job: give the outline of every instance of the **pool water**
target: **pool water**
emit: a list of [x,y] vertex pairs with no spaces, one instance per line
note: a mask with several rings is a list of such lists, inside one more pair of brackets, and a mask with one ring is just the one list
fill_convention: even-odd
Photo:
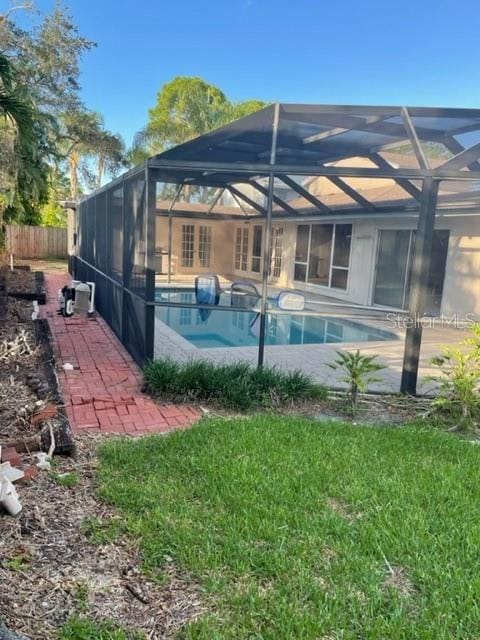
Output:
[[[254,347],[258,345],[258,324],[256,311],[219,310],[214,308],[206,311],[190,307],[180,307],[156,306],[156,320],[165,324],[198,348]],[[342,318],[329,318],[293,314],[283,312],[279,314],[267,314],[265,345],[292,345],[376,341],[397,339],[395,334]],[[157,288],[156,300],[164,302],[195,304],[194,290],[185,288]],[[230,306],[230,295],[227,293],[221,293],[220,304]]]

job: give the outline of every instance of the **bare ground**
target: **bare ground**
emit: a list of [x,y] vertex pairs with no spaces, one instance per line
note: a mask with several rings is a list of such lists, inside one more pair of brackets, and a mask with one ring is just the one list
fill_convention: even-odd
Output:
[[94,489],[94,472],[98,463],[95,453],[98,437],[82,436],[77,442],[78,461],[67,458],[56,458],[55,474],[76,472],[79,482],[73,487],[60,486],[51,472],[41,472],[35,481],[19,490],[24,510],[17,519],[5,516],[0,518],[0,617],[8,627],[33,639],[57,639],[59,629],[72,615],[86,615],[96,620],[112,620],[125,628],[143,631],[148,639],[171,639],[183,625],[197,616],[203,609],[195,583],[179,573],[173,563],[168,565],[152,580],[142,573],[140,554],[134,543],[124,536],[105,544],[95,544],[84,525],[92,519],[107,520],[115,515],[113,510],[96,500]]

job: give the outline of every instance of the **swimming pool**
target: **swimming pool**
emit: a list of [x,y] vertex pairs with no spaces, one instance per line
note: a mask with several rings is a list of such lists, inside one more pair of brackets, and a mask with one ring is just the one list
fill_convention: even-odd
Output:
[[[190,307],[164,307],[156,306],[156,320],[165,324],[185,339],[198,348],[254,347],[258,346],[258,325],[254,323],[257,316],[256,311],[242,312],[234,309],[226,311],[213,308],[206,312]],[[282,312],[281,314],[267,314],[265,345],[293,345],[375,341],[392,340],[397,338],[396,334],[343,318],[319,317]],[[194,289],[180,288],[157,288],[156,297],[157,301],[191,304],[195,303]],[[221,293],[220,304],[230,306],[230,294]]]

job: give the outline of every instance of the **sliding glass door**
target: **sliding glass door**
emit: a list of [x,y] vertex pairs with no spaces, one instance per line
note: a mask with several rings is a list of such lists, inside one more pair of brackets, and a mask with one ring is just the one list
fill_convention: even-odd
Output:
[[[379,230],[379,236],[373,304],[401,309],[408,309],[412,261],[415,238],[415,231],[409,230]],[[427,313],[435,315],[440,312],[447,255],[448,251],[449,230],[438,230],[434,232],[431,266],[429,270],[427,288],[428,295],[425,308]]]
[[411,246],[411,230],[380,230],[379,235],[379,240],[377,258],[375,287],[374,292],[374,304],[402,309],[406,307],[407,269]]

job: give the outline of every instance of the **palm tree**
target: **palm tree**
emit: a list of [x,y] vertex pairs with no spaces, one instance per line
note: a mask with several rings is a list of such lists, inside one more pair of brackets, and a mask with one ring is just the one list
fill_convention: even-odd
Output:
[[0,114],[14,125],[17,131],[17,135],[24,143],[33,140],[35,118],[34,117],[34,108],[30,101],[15,84],[15,71],[12,64],[8,58],[0,53]]
[[[4,54],[0,54],[0,126],[4,122],[2,141],[2,146],[7,148],[0,148],[0,153],[9,153],[12,159],[8,166],[4,168],[7,186],[6,193],[2,199],[5,206],[7,200],[11,215],[23,217],[26,223],[33,223],[38,215],[38,206],[45,199],[48,185],[48,166],[45,159],[50,153],[48,131],[53,125],[49,117],[39,112],[25,85],[18,81],[18,77],[11,61]],[[5,197],[8,192],[9,198]]]

